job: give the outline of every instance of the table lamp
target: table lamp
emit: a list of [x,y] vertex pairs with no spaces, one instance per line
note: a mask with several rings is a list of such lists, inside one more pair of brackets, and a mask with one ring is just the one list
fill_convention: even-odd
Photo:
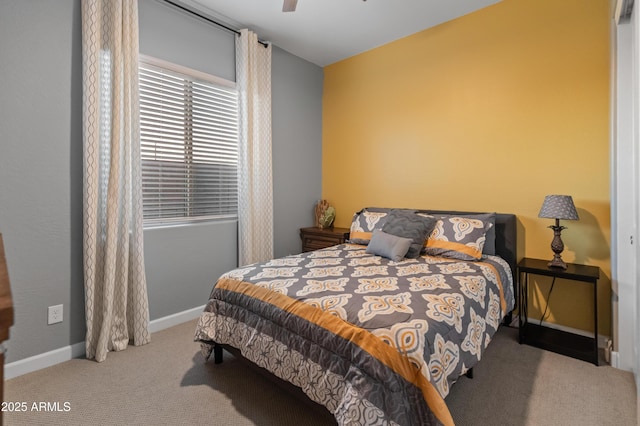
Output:
[[560,226],[560,219],[565,220],[578,220],[579,218],[571,196],[565,195],[546,195],[543,204],[538,215],[539,218],[548,218],[555,219],[555,225],[547,226],[554,231],[554,237],[551,243],[551,247],[554,253],[553,260],[547,264],[550,267],[566,269],[568,265],[561,259],[561,254],[564,249],[564,244],[561,238],[561,231],[567,227]]

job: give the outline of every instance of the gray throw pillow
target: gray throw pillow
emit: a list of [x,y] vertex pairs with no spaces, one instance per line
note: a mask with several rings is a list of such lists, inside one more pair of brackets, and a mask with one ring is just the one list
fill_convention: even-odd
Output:
[[372,237],[366,249],[366,253],[372,254],[385,257],[397,262],[402,260],[409,249],[413,241],[412,239],[400,237],[386,233],[380,230],[374,230]]
[[405,257],[410,258],[417,258],[420,254],[426,239],[431,234],[438,220],[434,217],[428,217],[417,215],[415,211],[402,209],[394,210],[390,212],[382,229],[386,233],[400,237],[409,238],[413,241]]

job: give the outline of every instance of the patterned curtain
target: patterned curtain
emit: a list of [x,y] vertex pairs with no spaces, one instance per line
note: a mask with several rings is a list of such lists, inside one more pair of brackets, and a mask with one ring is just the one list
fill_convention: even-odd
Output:
[[83,194],[85,309],[87,330],[86,337],[86,357],[100,362],[105,360],[108,351],[125,349],[131,340],[135,346],[150,342],[148,327],[149,317],[143,254],[142,209],[139,132],[138,67],[138,0],[82,0],[84,161],[83,173],[84,179]]
[[239,192],[238,218],[239,222],[239,264],[244,265],[273,258],[273,203],[271,137],[271,44],[266,47],[259,43],[256,34],[245,29],[236,39],[236,76],[240,99],[239,106],[240,127],[238,156]]

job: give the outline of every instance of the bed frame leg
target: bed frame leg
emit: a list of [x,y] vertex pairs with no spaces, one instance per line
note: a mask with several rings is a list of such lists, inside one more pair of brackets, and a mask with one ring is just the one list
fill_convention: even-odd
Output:
[[217,364],[221,364],[223,361],[223,349],[221,345],[215,344],[213,349],[214,357],[214,363]]
[[508,326],[511,324],[513,317],[513,312],[509,312],[504,318],[503,323],[503,325]]
[[473,379],[473,368],[470,368],[465,374],[469,379]]

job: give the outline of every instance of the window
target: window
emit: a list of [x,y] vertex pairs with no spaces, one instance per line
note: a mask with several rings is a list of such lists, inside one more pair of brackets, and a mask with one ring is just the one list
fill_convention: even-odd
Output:
[[143,208],[145,225],[161,224],[237,217],[238,193],[237,186],[238,105],[235,83],[158,60],[141,57],[139,69],[141,154],[142,162]]

